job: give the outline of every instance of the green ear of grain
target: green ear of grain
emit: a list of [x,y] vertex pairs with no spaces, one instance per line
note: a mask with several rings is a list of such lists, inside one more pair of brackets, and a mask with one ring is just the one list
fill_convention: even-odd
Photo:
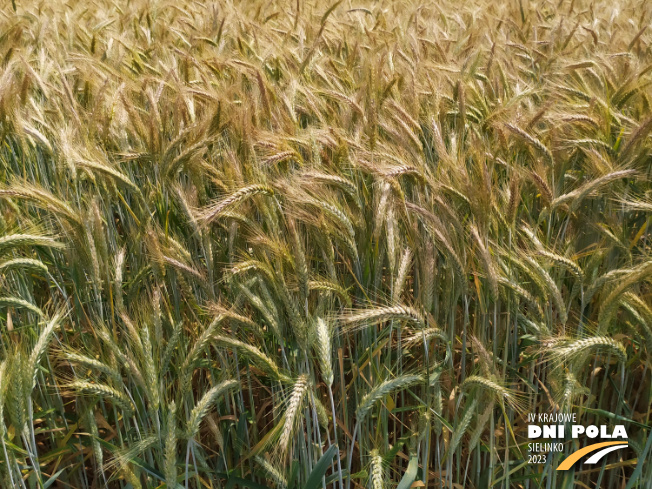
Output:
[[28,310],[42,318],[45,318],[45,313],[37,306],[28,301],[22,299],[17,297],[9,296],[0,297],[0,306],[20,308]]
[[365,418],[375,403],[390,393],[400,389],[405,389],[423,380],[422,376],[418,375],[403,375],[398,377],[384,381],[376,386],[360,400],[357,410],[357,416],[360,422]]
[[186,431],[188,438],[193,438],[198,433],[200,424],[204,417],[207,415],[213,404],[217,399],[220,396],[235,388],[238,384],[236,380],[226,380],[213,387],[205,393],[197,403],[190,414],[187,424]]
[[23,270],[33,272],[38,272],[44,274],[48,273],[48,268],[44,263],[39,260],[24,258],[15,258],[17,259],[10,260],[0,263],[0,273],[4,273],[13,270]]

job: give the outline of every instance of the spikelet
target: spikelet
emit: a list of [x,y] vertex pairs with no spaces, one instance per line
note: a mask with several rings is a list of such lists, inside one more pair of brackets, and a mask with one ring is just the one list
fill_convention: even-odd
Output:
[[373,215],[374,227],[373,236],[376,240],[379,238],[382,228],[387,216],[387,207],[388,209],[391,187],[389,182],[382,182],[381,186],[380,195],[377,208]]
[[[141,481],[132,468],[128,466],[128,462],[124,462],[120,467],[118,471],[121,475],[122,478],[134,487],[134,489],[142,489]],[[118,464],[113,463],[115,464],[107,465],[107,471],[111,467]]]
[[271,165],[293,159],[296,159],[298,156],[296,152],[292,150],[287,150],[289,151],[284,151],[273,155],[264,160],[264,165]]
[[5,273],[11,270],[21,270],[34,272],[47,273],[48,269],[46,265],[39,260],[32,259],[26,258],[15,258],[17,259],[8,260],[4,262],[0,263],[0,272]]
[[11,249],[29,246],[33,246],[48,247],[58,249],[62,248],[65,246],[53,238],[46,236],[27,234],[13,234],[0,237],[0,253],[4,252]]
[[[191,204],[188,201],[187,196],[184,190],[181,186],[176,186],[174,190],[175,195],[180,206],[183,211],[185,217],[192,228],[195,232],[199,232],[199,229],[195,214],[193,212]],[[222,214],[227,215],[228,211]]]
[[449,241],[439,229],[434,228],[433,231],[438,243],[443,245],[443,251],[450,260],[452,264],[459,282],[459,286],[464,294],[466,292],[468,285],[465,270],[462,261]]
[[415,134],[412,127],[410,127],[404,118],[397,114],[393,118],[394,122],[398,125],[402,133],[407,137],[406,144],[408,141],[412,143],[417,151],[421,151],[423,147],[419,138],[417,134]]
[[[114,356],[128,369],[134,380],[143,390],[147,391],[148,389],[146,383],[139,367],[131,356],[125,354],[122,349],[112,340],[106,331],[100,331],[98,335],[102,338],[104,344],[110,348]],[[142,353],[140,353],[140,354],[142,358]]]
[[567,311],[560,291],[557,285],[547,271],[530,256],[524,257],[531,267],[534,273],[535,273],[544,281],[549,292],[554,302],[562,324],[566,323],[568,319]]
[[544,346],[551,358],[556,362],[571,361],[583,362],[591,353],[607,352],[613,355],[622,363],[626,362],[627,358],[627,353],[625,348],[622,343],[610,337],[604,336],[593,336],[590,337],[572,340],[564,337],[551,339],[545,342]]
[[292,242],[294,267],[299,281],[299,286],[302,301],[307,309],[307,303],[309,291],[309,272],[304,249],[296,224],[293,220],[289,220],[288,225]]
[[66,360],[79,366],[97,373],[102,373],[106,375],[110,378],[118,382],[122,380],[119,372],[110,366],[96,359],[71,351],[66,351],[62,353],[62,357]]
[[31,377],[30,393],[35,386],[38,369],[38,366],[48,346],[52,336],[55,330],[59,325],[61,321],[61,315],[57,314],[46,324],[39,337],[29,357],[27,369]]
[[134,349],[136,354],[135,357],[143,359],[144,355],[144,352],[142,340],[137,327],[126,313],[120,315],[121,322],[125,327],[128,337],[130,346]]
[[[152,299],[154,330],[154,338],[162,338],[163,336],[162,316],[161,305],[161,297],[160,290],[157,286],[152,293]],[[155,342],[156,348],[157,353],[160,352],[159,344]]]
[[543,244],[540,240],[536,233],[532,230],[525,224],[520,227],[520,231],[529,239],[538,251],[544,250],[545,248]]
[[435,148],[440,159],[446,161],[450,161],[451,159],[442,136],[442,131],[441,131],[439,122],[434,117],[432,120],[432,125],[434,138],[434,142]]
[[93,383],[86,381],[77,380],[70,383],[68,387],[83,394],[94,395],[108,400],[128,413],[133,413],[134,407],[129,398],[115,389],[105,384]]
[[433,300],[434,298],[436,274],[435,270],[436,264],[436,258],[433,244],[429,240],[426,244],[425,255],[423,259],[422,271],[420,277],[420,283],[423,296],[421,301],[424,307],[425,311],[432,312]]
[[28,301],[17,297],[9,296],[0,297],[0,306],[11,307],[23,308],[28,310],[38,315],[39,317],[44,318],[45,316],[44,312],[37,306]]
[[604,141],[598,139],[590,138],[583,138],[579,139],[572,140],[573,145],[584,148],[584,147],[588,147],[587,151],[592,153],[598,158],[604,160],[604,158],[601,153],[593,148],[598,148],[602,150],[607,154],[613,154],[614,152],[613,148],[609,144]]
[[498,284],[497,275],[492,257],[482,241],[477,228],[475,225],[471,225],[471,233],[480,252],[480,256],[482,259],[483,266],[486,272],[488,281],[490,285],[491,294],[495,301],[498,297]]
[[516,293],[516,294],[525,299],[526,302],[534,309],[537,314],[539,318],[543,318],[544,315],[540,305],[530,293],[522,287],[515,282],[505,277],[499,276],[498,279],[499,283],[507,287]]
[[324,213],[332,218],[341,225],[351,239],[355,239],[355,231],[352,223],[348,215],[336,205],[327,201],[318,199],[310,199],[308,203],[322,210]]
[[555,162],[552,154],[548,148],[536,138],[532,136],[523,130],[509,123],[504,124],[510,131],[519,136],[524,140],[529,143],[533,146],[544,155],[548,159],[551,164]]
[[630,287],[637,283],[644,277],[648,277],[652,271],[652,261],[648,261],[640,264],[624,277],[613,289],[602,303],[599,312],[598,320],[599,326],[599,332],[606,330],[616,310],[619,303],[619,299],[624,292]]
[[327,291],[335,293],[340,299],[344,304],[350,307],[352,304],[351,299],[349,295],[346,290],[342,288],[339,284],[328,281],[322,280],[313,280],[308,283],[309,290]]
[[480,416],[477,418],[476,427],[472,434],[470,438],[468,447],[470,452],[474,450],[478,443],[484,431],[487,424],[493,413],[494,406],[494,402],[492,400],[487,406]]
[[123,247],[118,253],[115,258],[114,265],[115,272],[114,289],[115,298],[114,299],[117,311],[121,314],[124,310],[123,291],[123,278],[125,261],[126,253],[126,249]]
[[20,434],[27,428],[26,424],[28,419],[27,412],[27,400],[30,396],[32,391],[31,386],[31,376],[32,372],[28,369],[29,359],[18,352],[6,359],[7,367],[7,377],[6,381],[7,387],[6,400],[8,417],[11,425],[12,423]]
[[323,379],[329,387],[332,386],[334,378],[332,362],[332,332],[330,328],[322,318],[317,318],[316,325],[315,346]]
[[384,485],[383,468],[383,461],[382,457],[377,449],[373,449],[370,454],[371,456],[371,472],[370,476],[372,489],[383,489]]
[[386,322],[392,320],[400,320],[410,322],[419,325],[423,325],[424,321],[420,313],[411,307],[401,305],[389,307],[382,307],[364,310],[342,317],[341,322],[345,325],[347,332],[357,327],[364,327],[375,324]]
[[405,374],[395,378],[386,380],[376,386],[368,393],[364,396],[358,404],[356,415],[360,424],[364,418],[365,418],[375,403],[382,399],[390,393],[398,389],[405,389],[418,382],[423,380],[420,375]]
[[27,200],[32,202],[39,207],[65,219],[73,224],[82,225],[82,220],[77,212],[65,202],[58,198],[50,192],[42,188],[27,184],[14,184],[11,188],[0,189],[0,199],[14,198]]
[[276,467],[264,458],[260,456],[255,456],[254,459],[261,467],[264,471],[279,488],[283,489],[287,487],[287,480],[283,473]]
[[4,411],[6,399],[7,392],[9,385],[9,376],[10,372],[8,371],[7,358],[0,363],[0,437],[4,437],[6,433],[6,428],[4,415]]
[[[307,323],[304,319],[304,315],[307,315],[307,303],[303,304],[298,303],[291,294],[282,275],[277,272],[276,277],[276,291],[280,297],[282,303],[285,309],[292,331],[300,346],[304,350],[309,347],[309,336],[310,332]],[[302,312],[301,308],[302,304],[306,308]]]
[[270,281],[274,281],[274,275],[272,270],[264,263],[258,260],[247,260],[242,262],[237,263],[231,268],[230,273],[232,277],[236,276],[252,271],[259,271],[263,273]]
[[247,298],[250,304],[260,312],[270,328],[278,339],[282,339],[282,333],[279,324],[278,317],[278,313],[271,298],[264,302],[259,296],[251,292],[248,287],[241,285],[240,290]]
[[586,197],[612,182],[624,178],[632,177],[636,174],[635,170],[619,170],[621,171],[612,172],[588,182],[573,191],[556,198],[552,201],[551,206],[553,209],[570,201],[570,207],[571,211],[577,209],[579,205]]
[[387,217],[385,221],[386,237],[387,250],[386,254],[389,262],[389,270],[391,275],[394,275],[396,266],[397,252],[396,248],[397,244],[397,235],[396,231],[397,229],[395,217],[394,207],[390,206],[387,211]]
[[489,352],[483,343],[474,335],[470,335],[470,340],[473,347],[473,351],[477,359],[477,363],[480,365],[481,373],[484,377],[489,377],[495,374],[495,364],[493,354]]
[[149,328],[146,324],[141,329],[141,335],[143,347],[144,374],[147,385],[150,403],[153,410],[158,410],[160,404],[159,383],[158,374],[155,366],[155,362]]
[[204,225],[208,224],[219,217],[228,210],[230,210],[237,205],[253,196],[258,194],[267,195],[273,195],[274,191],[270,187],[259,184],[255,184],[240,189],[232,194],[228,197],[209,206],[199,211],[196,218]]
[[200,424],[203,419],[208,413],[211,407],[220,395],[222,395],[238,386],[238,382],[232,379],[230,380],[226,380],[208,390],[196,404],[189,416],[186,432],[188,437],[191,438],[195,437],[199,430]]
[[[535,290],[533,292],[541,296],[543,300],[547,300],[548,296],[548,291],[546,283],[537,271],[534,270],[532,265],[528,264],[526,258],[526,254],[523,250],[519,254],[523,259],[507,251],[502,251],[501,256],[511,263],[515,265],[524,273],[528,280],[530,285],[534,286]],[[503,268],[507,268],[504,265]]]
[[562,121],[567,123],[580,122],[585,122],[591,125],[597,127],[599,123],[594,119],[586,115],[578,114],[569,114],[567,115],[563,115],[561,118]]
[[85,417],[91,437],[91,441],[93,449],[93,455],[95,459],[96,465],[98,470],[103,471],[104,459],[102,447],[99,441],[100,440],[100,436],[97,424],[95,417],[93,407],[87,410]]
[[213,415],[209,415],[205,418],[209,429],[213,435],[213,436],[218,447],[223,450],[224,448],[224,438],[219,426],[215,420]]
[[175,350],[180,342],[183,331],[183,322],[179,321],[174,327],[172,334],[167,343],[163,352],[160,363],[161,365],[160,371],[160,375],[163,376],[167,373],[171,360]]
[[365,113],[358,103],[357,103],[350,97],[340,92],[333,90],[322,90],[321,93],[335,99],[342,101],[350,107],[363,118],[365,117]]
[[493,399],[497,402],[507,402],[515,411],[520,412],[524,411],[524,405],[520,393],[507,388],[495,381],[481,376],[474,375],[466,378],[461,386],[462,392],[474,388],[479,388],[485,392],[492,395]]
[[442,342],[448,343],[449,339],[444,331],[436,327],[431,328],[427,328],[416,332],[412,335],[405,338],[406,345],[414,345],[420,343],[425,343],[429,342],[432,338],[439,338]]
[[412,252],[410,248],[406,248],[402,256],[392,291],[392,303],[399,303],[406,283],[408,274],[412,259]]
[[[106,470],[117,470],[121,471],[126,470],[130,470],[129,466],[135,458],[139,457],[142,453],[161,441],[157,434],[144,434],[141,438],[134,442],[133,442],[124,449],[117,451],[114,458],[106,465]],[[140,484],[139,480],[133,473],[129,481],[133,486],[135,482]]]
[[218,314],[197,338],[192,345],[183,363],[182,370],[186,376],[185,381],[190,380],[190,376],[195,362],[217,333],[220,325],[224,318],[224,314]]
[[101,163],[88,160],[78,160],[75,164],[79,167],[106,175],[122,183],[135,192],[140,193],[139,187],[132,182],[128,177],[118,170],[106,164]]
[[308,388],[308,375],[304,374],[298,377],[293,387],[292,392],[287,402],[283,425],[279,441],[279,448],[282,453],[286,453],[291,438],[296,424],[297,416],[300,412],[301,407]]
[[518,211],[518,207],[521,199],[520,186],[520,180],[517,174],[510,180],[509,194],[509,198],[508,205],[506,211],[506,219],[509,224],[514,224]]
[[203,282],[205,278],[200,272],[192,267],[185,264],[178,260],[173,258],[166,255],[162,256],[164,263],[170,265],[177,270],[185,273],[198,279]]
[[643,334],[646,338],[648,350],[648,354],[652,354],[652,309],[638,296],[630,292],[625,292],[621,300],[621,303],[632,308],[631,312],[637,312],[636,316],[639,323],[642,327]]
[[326,408],[319,398],[315,397],[312,393],[310,393],[311,403],[314,408],[316,413],[319,426],[326,430],[328,429],[329,425],[329,414]]
[[561,398],[559,404],[560,409],[564,410],[567,412],[569,412],[572,406],[572,402],[576,392],[580,386],[575,376],[571,371],[567,371],[563,383],[563,388],[561,394]]
[[537,172],[533,171],[530,174],[541,195],[544,205],[550,205],[553,200],[553,194],[547,182]]
[[212,305],[214,306],[209,306],[210,310],[218,315],[222,315],[224,318],[229,320],[236,324],[246,327],[250,330],[262,335],[263,333],[258,323],[247,317],[230,310],[228,310],[218,305]]
[[217,335],[212,339],[218,344],[222,346],[227,346],[239,349],[242,353],[246,354],[262,368],[279,380],[287,381],[288,377],[281,371],[274,361],[257,348],[234,338],[221,335]]
[[173,400],[169,405],[166,423],[165,451],[164,466],[164,471],[165,481],[168,488],[175,488],[177,484],[177,470],[176,466],[177,458],[177,438],[176,415],[176,405]]
[[631,136],[625,146],[621,150],[620,154],[622,158],[626,158],[632,150],[637,144],[640,140],[644,140],[649,133],[652,129],[652,115],[646,119],[646,120],[642,122],[636,130]]
[[358,191],[354,183],[347,179],[341,176],[324,173],[314,170],[316,171],[311,171],[304,174],[304,178],[318,182],[336,186],[346,191],[349,195],[353,197],[357,195]]
[[472,419],[476,416],[477,400],[474,398],[466,408],[463,414],[453,432],[451,440],[446,452],[446,458],[450,457],[454,453],[455,453],[463,437],[466,433],[471,423]]

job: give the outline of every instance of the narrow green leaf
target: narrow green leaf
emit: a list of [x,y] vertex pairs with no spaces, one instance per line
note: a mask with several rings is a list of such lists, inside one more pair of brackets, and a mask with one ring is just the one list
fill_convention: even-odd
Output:
[[414,481],[417,475],[418,465],[418,460],[416,456],[412,456],[409,461],[408,466],[396,489],[409,489]]
[[330,466],[337,449],[336,445],[331,445],[327,451],[322,456],[314,467],[310,474],[305,486],[304,489],[320,489],[322,486],[322,479]]

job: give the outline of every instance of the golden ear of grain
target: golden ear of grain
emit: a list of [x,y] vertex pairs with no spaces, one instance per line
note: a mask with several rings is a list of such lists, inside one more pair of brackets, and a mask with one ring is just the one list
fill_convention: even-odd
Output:
[[205,225],[209,224],[214,220],[222,215],[223,213],[255,195],[259,194],[268,195],[274,195],[274,190],[267,186],[260,184],[255,184],[240,189],[232,194],[228,197],[198,211],[197,215],[197,219]]
[[384,471],[383,466],[383,461],[382,457],[377,449],[373,449],[370,454],[371,456],[371,476],[370,474],[373,489],[382,489],[385,485],[385,479],[383,475]]
[[329,387],[332,385],[334,378],[332,359],[332,332],[330,328],[322,318],[318,318],[316,324],[315,346],[318,356],[323,378],[326,383]]
[[291,393],[287,402],[287,406],[285,412],[283,426],[279,441],[279,448],[282,454],[287,452],[290,440],[294,433],[295,428],[298,416],[309,386],[308,383],[308,375],[302,374],[295,382]]
[[548,148],[539,140],[525,131],[516,126],[506,122],[505,126],[513,133],[519,136],[523,140],[531,145],[535,148],[547,158],[550,164],[554,164],[554,159],[552,154]]

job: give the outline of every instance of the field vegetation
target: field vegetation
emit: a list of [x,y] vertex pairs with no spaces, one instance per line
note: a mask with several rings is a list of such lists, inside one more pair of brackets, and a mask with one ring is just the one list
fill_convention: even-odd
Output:
[[[173,488],[328,489],[652,487],[652,246],[649,227],[652,216],[652,4],[643,0],[479,1],[276,1],[13,1],[0,6],[0,484],[4,488]],[[587,440],[568,441],[541,466],[528,463],[526,423],[528,413],[574,412],[582,424],[626,425],[629,446],[594,464],[559,473],[556,465]]]

